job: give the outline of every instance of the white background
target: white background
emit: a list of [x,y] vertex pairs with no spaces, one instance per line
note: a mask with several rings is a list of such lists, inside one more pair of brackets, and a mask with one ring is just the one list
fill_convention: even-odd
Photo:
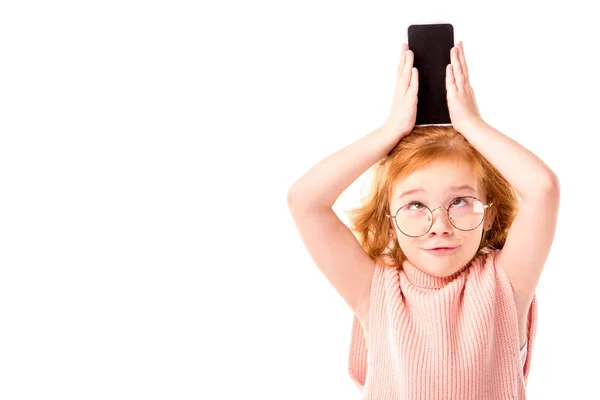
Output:
[[[113,1],[3,2],[0,8],[0,399],[358,399],[359,393],[346,372],[353,314],[310,259],[287,209],[286,197],[289,186],[318,161],[374,130],[384,121],[391,103],[400,48],[411,23],[449,22],[455,26],[455,41],[462,40],[482,118],[541,157],[559,176],[562,192],[557,234],[538,287],[539,319],[528,389],[530,399],[591,398],[597,394],[599,343],[598,183],[598,91],[598,32],[591,2],[570,1],[563,4],[357,1],[253,1],[249,2]],[[357,201],[364,176],[346,190],[333,208],[340,216]]]

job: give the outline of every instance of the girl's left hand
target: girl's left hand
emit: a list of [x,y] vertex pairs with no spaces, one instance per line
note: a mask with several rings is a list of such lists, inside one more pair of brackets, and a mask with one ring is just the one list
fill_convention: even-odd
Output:
[[469,76],[463,49],[462,41],[459,41],[458,46],[451,49],[451,63],[446,68],[446,79],[447,99],[450,117],[452,125],[457,131],[462,132],[469,125],[482,120],[476,102],[475,96],[469,81]]

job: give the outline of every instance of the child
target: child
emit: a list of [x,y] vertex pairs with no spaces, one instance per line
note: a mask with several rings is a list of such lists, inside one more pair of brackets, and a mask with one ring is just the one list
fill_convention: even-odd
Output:
[[[415,126],[419,72],[413,67],[414,56],[404,43],[393,103],[389,117],[380,128],[321,161],[291,187],[288,194],[288,205],[300,235],[315,263],[354,312],[349,359],[349,374],[360,390],[362,399],[525,399],[537,318],[536,287],[553,241],[559,204],[559,183],[554,173],[536,156],[483,121],[479,113],[470,83],[462,42],[451,49],[451,61],[446,70],[447,99],[452,126]],[[352,231],[343,224],[331,208],[337,198],[351,183],[374,164],[372,186],[361,207],[350,212]]]

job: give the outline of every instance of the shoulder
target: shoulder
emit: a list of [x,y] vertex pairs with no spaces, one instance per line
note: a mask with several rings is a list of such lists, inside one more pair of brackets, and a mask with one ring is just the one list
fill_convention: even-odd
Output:
[[487,271],[491,273],[497,269],[499,265],[499,259],[501,252],[501,250],[493,248],[494,249],[486,249],[481,251],[473,258],[472,262],[476,268]]
[[394,279],[397,283],[398,267],[395,261],[388,256],[381,256],[376,259],[375,266],[373,273],[372,281],[372,285],[384,288],[387,282]]
[[502,264],[502,249],[492,249],[487,253],[480,256],[474,263],[474,270],[477,277],[471,281],[476,282],[478,286],[482,286],[485,292],[494,293],[494,297],[498,299],[502,298],[515,304],[516,310],[520,310],[519,304],[515,296],[515,292],[512,284]]
[[497,249],[490,249],[477,253],[470,262],[469,271],[466,278],[468,286],[484,286],[492,288],[496,286],[499,280],[504,281],[499,261],[499,258],[501,250]]

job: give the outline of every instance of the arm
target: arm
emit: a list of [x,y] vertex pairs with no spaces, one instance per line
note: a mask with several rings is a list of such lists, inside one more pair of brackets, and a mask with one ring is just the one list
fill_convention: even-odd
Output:
[[446,82],[448,106],[453,126],[492,164],[496,167],[511,184],[519,194],[522,199],[532,194],[537,195],[541,191],[546,191],[557,186],[557,179],[555,175],[538,157],[515,141],[506,136],[483,121],[480,115],[476,102],[474,93],[469,81],[469,75],[462,42],[458,42],[460,46],[451,48],[451,63],[447,67]]
[[303,241],[316,265],[343,298],[363,324],[369,322],[366,318],[370,301],[370,292],[375,263],[362,247],[352,232],[336,215],[332,207],[339,195],[353,182],[370,167],[390,152],[404,136],[411,132],[416,119],[417,73],[412,67],[413,53],[403,44],[404,51],[401,57],[401,63],[398,73],[398,81],[391,114],[382,126],[351,144],[330,155],[313,167],[308,172],[292,185],[288,192],[288,206]]
[[470,122],[461,132],[474,147],[510,182],[523,200],[532,196],[538,197],[541,192],[555,191],[558,185],[558,179],[552,170],[537,156],[514,140],[506,136],[482,120],[478,119]]
[[373,132],[322,160],[297,181],[289,188],[288,199],[297,207],[317,209],[326,209],[331,208],[341,193],[362,174],[369,168],[386,155],[398,144],[401,139],[412,131],[416,120],[418,84],[418,71],[413,67],[414,55],[403,42],[400,62],[397,72],[397,81],[390,113],[384,124]]
[[314,166],[298,180],[293,184],[288,193],[288,201],[296,207],[300,207],[312,209],[324,209],[331,208],[341,193],[361,175],[396,146],[399,140],[397,133],[384,124],[379,128],[349,145],[330,155]]
[[527,313],[552,244],[555,235],[560,198],[560,192],[558,178],[539,158],[516,142],[485,123],[481,122],[466,129],[462,132],[469,142],[496,167],[520,195],[521,199],[518,213],[509,230],[506,241],[499,257],[500,262],[508,276],[513,288],[517,310],[520,316]]
[[558,178],[539,158],[519,144],[484,122],[479,115],[473,92],[468,79],[468,72],[461,41],[458,47],[451,50],[451,62],[447,70],[448,105],[454,126],[490,163],[494,165],[515,189],[521,198],[518,213],[509,230],[506,241],[499,257],[502,265],[512,285],[519,317],[527,313],[552,244],[556,228],[560,194]]
[[367,323],[366,317],[370,300],[370,292],[375,263],[364,250],[350,229],[341,221],[331,207],[339,194],[369,167],[389,152],[396,144],[398,140],[384,126],[322,160],[291,187],[288,193],[288,206],[300,236],[312,259],[320,270],[363,324]]

